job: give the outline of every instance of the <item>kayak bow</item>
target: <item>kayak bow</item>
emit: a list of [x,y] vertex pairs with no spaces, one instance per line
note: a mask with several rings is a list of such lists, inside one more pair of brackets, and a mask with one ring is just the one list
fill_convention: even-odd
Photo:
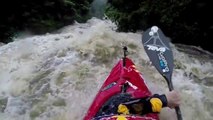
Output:
[[[98,92],[95,98],[86,114],[84,118],[84,120],[114,120],[120,120],[117,118],[126,118],[124,119],[119,119],[122,120],[159,120],[158,114],[156,113],[150,113],[142,116],[132,115],[125,116],[113,114],[109,114],[114,110],[109,108],[111,106],[117,106],[118,104],[126,99],[131,98],[135,99],[139,98],[148,97],[152,95],[152,94],[145,83],[141,73],[136,69],[135,65],[130,58],[126,57],[124,54],[124,58],[118,61],[118,63],[114,66],[109,75]],[[107,109],[111,110],[109,111],[105,110]]]

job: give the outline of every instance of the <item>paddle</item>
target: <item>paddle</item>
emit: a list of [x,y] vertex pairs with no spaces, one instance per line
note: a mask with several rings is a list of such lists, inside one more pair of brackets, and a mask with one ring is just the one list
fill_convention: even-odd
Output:
[[[145,50],[150,60],[155,67],[158,71],[166,80],[168,84],[169,90],[171,91],[174,89],[171,78],[172,78],[173,68],[174,66],[173,61],[173,57],[172,50],[170,47],[169,42],[169,38],[166,37],[163,33],[161,29],[156,26],[153,26],[145,31],[142,36],[142,42]],[[179,107],[177,107],[175,108],[178,120],[182,120],[182,117],[181,112]]]

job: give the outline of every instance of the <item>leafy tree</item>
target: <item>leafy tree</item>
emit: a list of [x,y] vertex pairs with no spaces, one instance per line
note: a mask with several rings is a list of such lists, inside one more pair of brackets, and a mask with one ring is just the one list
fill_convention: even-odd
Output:
[[108,6],[106,10],[106,15],[118,24],[119,31],[131,31],[133,32],[139,30],[144,30],[154,25],[159,26],[164,32],[168,36],[172,38],[172,42],[177,43],[191,44],[192,45],[201,46],[206,49],[211,50],[210,45],[208,48],[208,44],[213,37],[212,36],[213,30],[213,26],[212,22],[213,20],[210,16],[210,12],[213,8],[209,5],[211,5],[210,1],[196,0],[138,0],[130,1],[128,0],[108,0]]
[[6,43],[11,41],[10,37],[14,36],[18,31],[23,30],[29,30],[32,32],[36,34],[41,34],[46,32],[50,32],[63,26],[73,23],[74,19],[80,22],[84,22],[88,18],[87,14],[89,10],[91,1],[93,0],[9,0],[1,2],[0,7],[0,13],[2,18],[0,20],[0,26],[1,38],[0,36],[1,41]]

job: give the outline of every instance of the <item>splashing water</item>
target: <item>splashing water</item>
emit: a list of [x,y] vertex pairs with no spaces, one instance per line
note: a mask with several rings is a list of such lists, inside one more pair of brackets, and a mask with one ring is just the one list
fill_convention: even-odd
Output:
[[[164,93],[169,90],[165,81],[162,77],[150,63],[141,43],[141,33],[122,33],[116,32],[116,25],[108,20],[101,20],[93,18],[84,24],[75,23],[74,25],[68,26],[59,30],[54,34],[49,34],[37,36],[15,38],[15,41],[6,45],[0,46],[0,120],[82,120],[94,97],[111,70],[111,69],[122,56],[122,48],[125,44],[129,50],[129,57],[133,60],[137,67],[143,74],[146,81],[150,89],[154,93]],[[191,55],[178,50],[178,46],[172,45],[174,53],[175,65],[173,76],[173,83],[176,90],[180,91],[182,102],[180,107],[184,120],[210,120],[213,116],[213,110],[210,105],[213,105],[213,80],[213,61],[205,57],[194,57],[197,55]],[[176,118],[175,111],[165,107],[160,114],[161,120],[171,120]]]

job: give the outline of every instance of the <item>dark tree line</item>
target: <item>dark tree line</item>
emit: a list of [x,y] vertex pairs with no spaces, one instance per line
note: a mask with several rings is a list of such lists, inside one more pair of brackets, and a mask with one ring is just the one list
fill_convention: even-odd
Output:
[[205,0],[136,0],[132,1],[128,0],[108,0],[108,6],[106,10],[106,13],[110,18],[118,23],[119,31],[131,31],[133,32],[139,30],[144,30],[154,25],[159,26],[164,32],[167,36],[171,37],[173,43],[181,43],[191,45],[200,46],[207,50],[212,52],[210,42],[213,38],[212,36],[213,32],[213,21],[212,14],[213,8],[210,0],[209,1]]
[[0,42],[2,42],[7,43],[11,41],[11,37],[15,35],[18,31],[24,30],[28,30],[36,34],[41,34],[43,33],[52,31],[57,29],[63,26],[73,23],[74,20],[81,22],[85,21],[87,19],[88,11],[90,7],[90,5],[93,0],[7,0],[0,3],[0,13],[1,17],[0,22]]

